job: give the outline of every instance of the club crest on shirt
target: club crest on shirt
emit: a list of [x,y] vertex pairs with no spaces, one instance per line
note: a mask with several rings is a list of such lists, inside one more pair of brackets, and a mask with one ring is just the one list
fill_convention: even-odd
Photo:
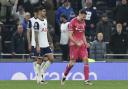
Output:
[[44,28],[40,31],[45,32],[49,31],[48,30],[47,28]]

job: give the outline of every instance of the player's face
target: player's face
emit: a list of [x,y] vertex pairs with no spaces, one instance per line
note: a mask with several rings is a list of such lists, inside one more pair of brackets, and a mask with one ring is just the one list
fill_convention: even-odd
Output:
[[67,20],[65,18],[61,17],[60,20],[62,22],[66,22]]
[[45,18],[46,14],[46,9],[43,9],[42,12],[42,16],[44,16]]
[[47,10],[43,9],[39,11],[38,14],[39,15],[43,17],[47,16],[46,15],[46,11]]
[[86,18],[86,14],[80,14],[80,18],[81,20],[85,20]]
[[39,16],[42,16],[42,10],[39,10],[38,13]]

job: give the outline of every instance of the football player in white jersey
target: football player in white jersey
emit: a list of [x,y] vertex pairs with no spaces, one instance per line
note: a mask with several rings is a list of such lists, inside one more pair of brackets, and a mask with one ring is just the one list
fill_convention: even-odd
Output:
[[34,60],[33,65],[34,70],[36,77],[37,80],[37,71],[36,66],[37,62],[36,59],[38,58],[35,57],[36,55],[36,48],[35,35],[35,31],[38,31],[39,27],[39,25],[37,21],[37,8],[35,8],[33,14],[34,12],[34,16],[31,18],[30,19],[28,25],[27,35],[28,41],[28,48],[30,52],[31,50],[31,56],[34,56]]
[[38,58],[37,61],[38,79],[37,79],[39,83],[43,84],[47,84],[46,83],[44,80],[44,76],[46,75],[44,75],[46,71],[50,65],[53,61],[54,57],[52,51],[49,46],[50,46],[48,40],[48,28],[47,28],[48,26],[46,16],[46,9],[42,7],[39,7],[37,12],[38,14],[38,18],[37,20],[39,27],[38,31],[35,32],[35,36],[36,50],[38,54],[38,57],[45,57],[45,61],[42,61],[42,58]]

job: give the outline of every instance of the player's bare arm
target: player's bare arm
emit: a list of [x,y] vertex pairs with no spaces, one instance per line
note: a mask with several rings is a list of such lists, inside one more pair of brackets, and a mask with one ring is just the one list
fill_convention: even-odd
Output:
[[69,39],[78,46],[81,46],[81,43],[80,42],[76,42],[73,37],[73,31],[69,31]]
[[49,29],[47,33],[48,41],[49,43],[51,48],[53,49],[51,50],[54,50],[53,41],[49,31]]
[[36,49],[38,53],[40,52],[39,41],[38,39],[39,31],[35,31],[35,39],[36,45]]

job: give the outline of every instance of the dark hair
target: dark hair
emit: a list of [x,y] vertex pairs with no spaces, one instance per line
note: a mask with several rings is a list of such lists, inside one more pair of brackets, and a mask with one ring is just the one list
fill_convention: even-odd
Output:
[[33,12],[38,12],[38,8],[36,8],[38,7],[34,8]]
[[41,10],[45,9],[46,11],[46,8],[42,6],[38,6],[40,7],[37,7],[37,12],[39,12]]
[[123,26],[123,22],[121,21],[117,21],[116,24],[122,24]]
[[66,15],[65,14],[61,14],[61,16],[59,17],[65,18],[67,20],[68,19]]
[[85,10],[86,9],[82,9],[78,11],[80,12],[78,13],[83,14],[87,14]]

